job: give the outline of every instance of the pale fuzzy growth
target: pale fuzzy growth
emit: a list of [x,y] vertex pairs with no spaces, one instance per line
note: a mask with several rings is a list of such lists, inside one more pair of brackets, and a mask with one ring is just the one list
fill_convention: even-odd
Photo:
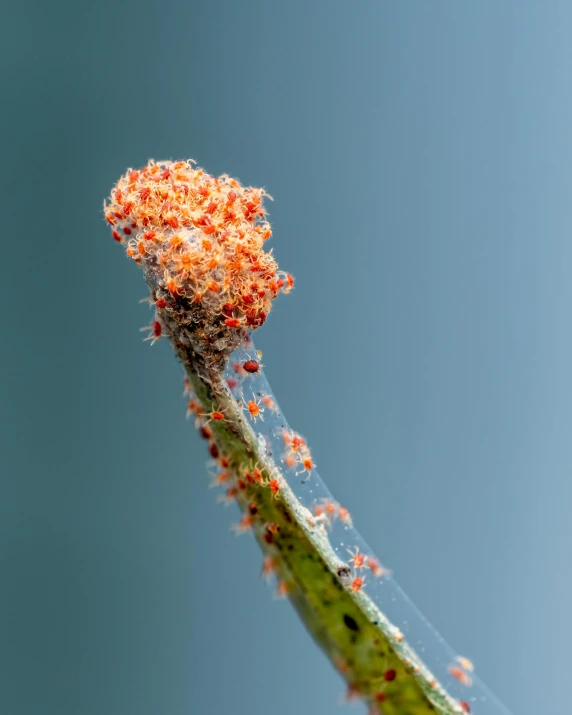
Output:
[[[140,170],[130,170],[118,181],[103,209],[115,240],[126,244],[126,253],[143,269],[160,317],[169,328],[175,341],[179,338],[212,367],[221,365],[248,333],[264,323],[279,292],[290,292],[294,282],[291,275],[280,272],[271,252],[265,251],[264,244],[272,234],[262,202],[267,193],[262,189],[243,187],[238,181],[225,175],[216,178],[193,166],[193,161],[168,162],[150,162]],[[186,334],[179,336],[180,329],[186,327]]]

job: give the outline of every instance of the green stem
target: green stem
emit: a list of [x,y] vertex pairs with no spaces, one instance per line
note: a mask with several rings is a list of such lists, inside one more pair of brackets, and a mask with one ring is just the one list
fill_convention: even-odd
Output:
[[[346,680],[351,691],[371,704],[373,712],[382,712],[386,715],[422,715],[432,710],[448,715],[467,712],[438,683],[406,641],[365,593],[352,591],[336,572],[343,564],[332,548],[325,529],[299,501],[283,476],[281,470],[262,448],[248,420],[219,371],[201,370],[202,376],[194,369],[195,360],[178,344],[178,352],[192,386],[205,414],[219,411],[224,413],[226,421],[210,423],[218,449],[227,459],[236,484],[240,479],[237,501],[246,515],[254,504],[257,512],[252,522],[252,530],[264,553],[274,559],[280,580],[285,584],[288,596],[311,634]],[[259,468],[267,482],[277,478],[281,489],[277,496],[264,484],[251,484],[243,476]]]

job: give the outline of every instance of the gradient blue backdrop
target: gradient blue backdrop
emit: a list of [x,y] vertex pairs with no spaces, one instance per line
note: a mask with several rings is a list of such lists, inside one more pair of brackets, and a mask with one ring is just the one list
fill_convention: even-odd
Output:
[[257,340],[271,381],[290,422],[307,436],[323,477],[406,590],[455,649],[472,657],[483,680],[519,715],[568,712],[570,671],[572,346],[572,160],[572,4],[563,1],[315,0],[53,2],[9,0],[3,5],[0,38],[2,66],[1,276],[2,286],[0,545],[0,714],[5,715],[331,715],[336,710],[343,684],[309,639],[287,603],[274,601],[258,578],[260,556],[252,540],[228,532],[237,515],[216,505],[204,468],[204,447],[185,420],[179,368],[165,343],[149,349],[137,329],[149,321],[142,278],[111,239],[101,216],[102,201],[122,171],[153,159],[193,157],[211,173],[227,172],[272,193],[273,246],[280,264],[297,276],[296,292],[280,301]]

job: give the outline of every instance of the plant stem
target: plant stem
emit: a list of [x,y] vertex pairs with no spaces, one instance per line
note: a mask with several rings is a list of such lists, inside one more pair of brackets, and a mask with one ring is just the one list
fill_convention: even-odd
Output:
[[[312,636],[347,681],[351,694],[359,696],[387,715],[415,715],[434,710],[447,715],[468,712],[441,687],[397,629],[388,620],[364,591],[352,592],[347,580],[337,574],[347,565],[335,552],[330,542],[327,529],[297,498],[282,470],[265,449],[224,377],[217,369],[196,372],[197,358],[179,345],[175,346],[197,398],[205,415],[218,411],[224,413],[225,421],[209,422],[214,435],[212,441],[228,461],[234,483],[240,483],[236,497],[243,514],[250,516],[254,505],[257,511],[250,526],[264,553],[272,559],[281,584]],[[251,483],[244,476],[260,469],[265,483]],[[273,479],[279,480],[279,494],[272,494],[267,485]]]

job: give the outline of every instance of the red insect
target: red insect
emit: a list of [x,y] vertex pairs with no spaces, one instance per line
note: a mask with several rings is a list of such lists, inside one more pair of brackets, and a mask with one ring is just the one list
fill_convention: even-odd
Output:
[[162,327],[161,323],[156,319],[151,326],[140,329],[142,330],[146,330],[150,331],[148,336],[145,339],[145,341],[150,340],[152,345],[161,338],[162,334]]
[[452,676],[462,684],[468,687],[472,685],[472,680],[470,676],[463,670],[459,667],[452,664],[449,668],[449,672],[451,676]]
[[244,515],[239,523],[233,526],[233,530],[238,534],[243,533],[251,529],[254,522],[254,518],[249,514]]
[[465,712],[470,714],[471,713],[471,709],[468,703],[469,702],[462,700],[464,701],[460,701],[460,705],[461,707]]
[[328,517],[333,518],[335,518],[337,511],[338,505],[334,502],[329,500],[325,500],[324,504],[324,508],[326,513]]
[[230,479],[230,475],[228,471],[221,471],[214,477],[211,483],[211,486],[218,486],[223,484]]
[[266,526],[264,535],[264,539],[267,544],[272,544],[274,541],[274,536],[278,534],[280,530],[279,525],[273,522],[266,524]]
[[201,437],[207,441],[213,438],[213,434],[211,429],[207,426],[201,426],[199,430],[199,433]]
[[291,447],[292,451],[299,451],[306,446],[305,440],[300,435],[294,434],[291,440]]
[[277,412],[278,410],[274,401],[270,395],[265,395],[262,397],[262,401],[267,408],[274,412]]
[[364,579],[360,577],[355,577],[357,578],[354,578],[351,584],[350,590],[355,593],[356,592],[360,591],[363,586],[364,580]]
[[460,667],[466,671],[471,672],[474,670],[474,666],[471,660],[463,656],[457,656],[456,659],[460,666]]
[[277,497],[280,491],[280,485],[278,480],[277,479],[273,479],[269,481],[268,485],[273,497]]
[[303,458],[301,462],[302,465],[304,470],[310,472],[315,466],[310,456],[307,457]]
[[197,418],[202,415],[202,409],[199,403],[195,398],[191,397],[187,404],[187,419],[191,414],[195,414]]
[[264,558],[264,559],[261,571],[261,577],[266,578],[270,576],[275,572],[276,566],[276,560],[273,556],[268,556]]
[[232,503],[236,498],[238,491],[235,486],[229,486],[223,496],[218,498],[217,501],[221,501],[227,504]]
[[289,589],[288,585],[284,580],[279,580],[276,586],[276,598],[284,598],[288,595]]
[[390,571],[382,566],[374,559],[370,557],[367,560],[366,566],[367,566],[375,577],[380,577],[389,575]]
[[296,459],[293,454],[289,454],[285,456],[284,461],[285,466],[289,468],[293,468],[296,464],[297,463]]
[[258,372],[260,366],[258,362],[255,360],[248,360],[244,362],[242,366],[245,371],[252,374]]
[[353,562],[353,567],[356,569],[362,568],[364,565],[365,558],[363,554],[359,550],[356,546],[355,548],[355,552],[349,549],[348,548],[348,552],[352,557],[351,561]]
[[253,400],[248,401],[244,401],[244,405],[252,419],[256,422],[257,418],[263,419],[262,414],[263,411],[258,402]]
[[219,410],[215,410],[210,413],[207,413],[201,416],[210,418],[204,423],[205,425],[212,421],[217,422],[226,421],[225,413]]

